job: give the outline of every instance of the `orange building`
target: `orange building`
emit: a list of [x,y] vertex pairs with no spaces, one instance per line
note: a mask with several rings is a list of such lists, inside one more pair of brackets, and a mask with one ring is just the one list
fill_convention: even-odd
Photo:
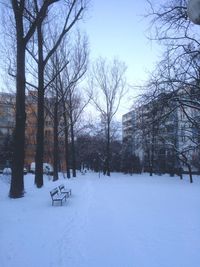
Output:
[[[26,130],[25,137],[26,135],[25,157],[25,166],[29,167],[32,162],[35,162],[36,145],[37,123],[37,91],[30,91],[26,99],[26,112],[27,116],[26,121]],[[44,162],[49,163],[53,166],[53,120],[50,116],[46,109],[45,110],[44,119],[45,117],[44,126]],[[46,99],[47,102],[50,99]]]
[[[29,169],[32,162],[35,162],[36,144],[37,122],[37,91],[30,91],[26,98],[26,119],[25,142],[25,160],[24,164],[27,169]],[[11,94],[4,93],[0,93],[0,142],[1,144],[8,133],[11,135],[14,129],[15,113],[15,95]],[[49,163],[53,166],[53,120],[50,116],[46,109],[45,111],[44,136],[44,162]],[[64,170],[66,165],[65,166],[64,151],[64,141],[63,137],[59,137],[59,165],[60,169]],[[50,101],[47,98],[46,101]]]

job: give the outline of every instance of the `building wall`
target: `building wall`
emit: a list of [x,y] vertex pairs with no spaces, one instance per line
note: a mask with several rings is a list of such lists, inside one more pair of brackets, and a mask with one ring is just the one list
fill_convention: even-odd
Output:
[[1,169],[10,164],[12,155],[11,156],[12,150],[10,146],[12,138],[15,120],[15,104],[14,106],[15,99],[14,95],[6,93],[1,93],[0,96],[0,169]]
[[[35,161],[36,143],[37,123],[37,95],[35,91],[31,91],[26,98],[26,118],[25,141],[25,167],[29,169],[31,163]],[[14,129],[15,117],[15,96],[12,94],[8,94],[0,93],[0,146],[4,141],[7,134],[12,135]],[[53,165],[53,120],[45,110],[44,138],[44,161]],[[60,152],[59,154],[61,163],[60,164],[63,170],[65,168],[64,147],[63,142],[64,143],[63,137],[60,137],[60,143],[62,143],[60,146]]]
[[[123,136],[123,147],[131,147],[133,154],[139,157],[143,167],[143,170],[149,171],[151,165],[155,171],[164,170],[167,172],[173,172],[173,170],[181,167],[184,171],[188,171],[187,166],[176,156],[182,153],[187,156],[188,161],[192,166],[194,172],[199,171],[197,167],[195,167],[193,163],[195,159],[198,160],[200,152],[196,144],[199,142],[199,130],[190,123],[180,106],[167,116],[162,118],[161,114],[167,114],[171,106],[162,105],[162,101],[158,99],[157,101],[151,102],[147,105],[143,105],[124,115],[122,120]],[[198,111],[188,107],[187,113],[192,117],[200,115],[196,112]],[[152,107],[155,106],[155,109]]]

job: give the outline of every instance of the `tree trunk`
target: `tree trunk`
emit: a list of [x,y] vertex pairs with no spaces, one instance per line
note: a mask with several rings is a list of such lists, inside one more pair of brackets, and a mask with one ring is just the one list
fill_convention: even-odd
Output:
[[72,163],[72,173],[73,177],[76,177],[76,160],[75,149],[74,134],[74,130],[72,122],[70,126],[71,134],[71,147]]
[[107,155],[106,160],[106,172],[107,176],[110,176],[110,124],[108,121],[108,125],[107,128],[108,126],[107,133],[107,144],[106,151]]
[[192,172],[191,165],[189,164],[187,159],[185,155],[184,158],[186,160],[180,160],[184,163],[185,163],[188,169],[190,179],[190,183],[193,183]]
[[56,98],[54,106],[54,151],[53,155],[54,161],[54,165],[53,163],[54,167],[53,180],[54,181],[58,180],[58,98],[56,95]]
[[189,171],[190,183],[193,183],[192,172],[190,164],[187,164],[188,170]]
[[150,158],[150,167],[149,165],[150,169],[150,176],[153,176],[153,152],[154,154],[153,149],[153,144],[151,147],[150,154],[149,152],[150,156],[149,154]]
[[181,166],[178,170],[178,174],[181,180],[183,179],[182,170]]
[[[64,127],[65,141],[65,156],[66,166],[67,174],[67,178],[70,178],[71,177],[69,163],[69,147],[68,136],[69,132],[67,118],[66,112],[65,112],[63,113],[64,125],[65,129]],[[63,105],[64,109],[63,107],[64,111],[65,111],[65,106],[64,99],[63,101]]]
[[155,130],[154,125],[153,123],[152,134],[152,140],[150,157],[150,176],[153,176],[154,166],[154,151],[155,147],[154,149],[155,141]]
[[69,103],[70,107],[69,114],[70,126],[71,142],[71,150],[72,166],[72,173],[73,177],[76,177],[76,160],[75,149],[74,134],[73,113],[72,95],[72,92],[70,92],[69,99]]
[[9,194],[11,198],[18,198],[23,197],[24,193],[24,181],[23,177],[24,161],[24,157],[25,135],[25,123],[26,119],[25,106],[25,48],[22,39],[20,45],[20,39],[17,42],[17,62],[16,93],[16,122],[14,134],[14,149],[13,153],[12,172],[12,177],[11,181],[10,194]]
[[17,15],[15,12],[16,25],[17,45],[17,62],[16,85],[16,121],[14,135],[14,149],[13,153],[12,172],[11,185],[9,195],[12,198],[19,198],[24,196],[24,181],[23,177],[24,161],[24,157],[25,151],[24,153],[25,139],[25,124],[26,120],[25,103],[25,44],[23,38],[23,19],[21,14]]
[[43,50],[43,43],[42,26],[38,25],[37,29],[38,33],[38,96],[37,117],[37,134],[36,141],[37,139],[36,150],[36,154],[35,161],[36,165],[35,174],[35,183],[38,188],[41,188],[43,185],[43,164],[44,144],[44,71]]
[[44,149],[43,145],[44,141],[44,95],[42,91],[38,91],[38,112],[37,125],[36,150],[36,154],[35,161],[36,165],[35,174],[35,183],[38,188],[42,187],[43,185],[43,157]]

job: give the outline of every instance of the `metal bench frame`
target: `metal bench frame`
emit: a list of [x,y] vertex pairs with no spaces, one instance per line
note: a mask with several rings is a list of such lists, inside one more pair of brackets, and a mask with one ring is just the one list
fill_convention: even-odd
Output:
[[60,203],[62,207],[63,201],[66,201],[67,196],[68,195],[63,193],[62,195],[59,191],[58,188],[54,188],[54,189],[50,191],[50,193],[52,200],[52,207],[54,204],[54,202],[60,202]]
[[68,197],[71,196],[71,189],[69,189],[65,188],[63,184],[62,183],[59,187],[60,193],[63,194],[67,194]]

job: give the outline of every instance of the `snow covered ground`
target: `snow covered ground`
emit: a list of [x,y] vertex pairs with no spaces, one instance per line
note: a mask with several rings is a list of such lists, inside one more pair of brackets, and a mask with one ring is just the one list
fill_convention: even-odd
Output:
[[[0,179],[0,267],[6,267],[130,267],[200,267],[200,178],[196,177],[194,184],[189,184],[188,177],[184,176],[184,181],[180,181],[178,177],[160,176],[151,177],[147,174],[130,176],[121,174],[114,174],[110,177],[104,177],[98,178],[98,174],[88,173],[84,175],[80,175],[76,178],[65,180],[61,177],[59,181],[55,182],[49,181],[45,176],[45,186],[40,189],[35,188],[32,175],[25,175],[25,184],[26,194],[24,198],[16,199],[8,199],[9,186],[1,176]],[[72,189],[72,195],[64,206],[52,206],[49,191],[63,182]]]

